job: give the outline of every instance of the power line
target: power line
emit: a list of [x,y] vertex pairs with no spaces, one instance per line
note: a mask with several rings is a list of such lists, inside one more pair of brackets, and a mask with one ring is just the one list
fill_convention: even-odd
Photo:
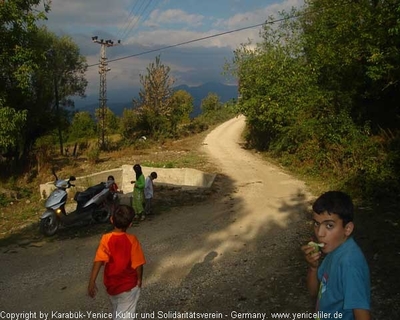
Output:
[[[144,22],[142,23],[144,23],[152,12],[157,6],[158,3],[156,2],[154,6],[154,7],[149,9],[146,16],[142,21]],[[144,11],[143,10],[143,15],[144,13],[149,6],[153,0],[150,0],[150,1],[147,5]],[[131,29],[132,32],[135,28],[135,27],[134,25]],[[138,19],[141,20],[141,19],[143,16]],[[132,35],[134,34],[133,32]]]
[[132,5],[132,7],[129,11],[129,13],[125,20],[125,21],[123,24],[123,26],[119,27],[117,33],[117,37],[118,39],[122,39],[122,36],[125,32],[131,22],[128,21],[132,18],[133,19],[134,19],[134,15],[133,13],[135,10],[136,6],[138,2],[139,1],[135,1]]
[[125,22],[123,27],[119,29],[118,35],[121,35],[117,38],[122,39],[124,38],[122,37],[125,33],[126,31],[130,26],[132,22],[135,18],[135,16],[134,12],[137,5],[139,1],[140,0],[136,0],[134,4],[133,4],[131,9],[127,17],[126,22]]
[[137,10],[137,14],[133,15],[133,16],[127,27],[124,32],[122,36],[122,39],[125,40],[125,39],[128,34],[132,29],[132,22],[134,26],[140,17],[142,8],[145,3],[145,0],[142,1],[144,2],[141,2],[139,7]]
[[[254,25],[249,26],[236,29],[220,33],[215,34],[208,36],[194,39],[179,43],[155,49],[150,50],[135,54],[113,59],[108,61],[109,63],[126,59],[143,55],[172,48],[192,43],[220,36],[245,30],[254,28],[262,26],[266,24],[273,24],[279,22],[297,17],[297,15],[292,16],[274,20],[269,22],[265,22]],[[88,65],[88,69],[89,67],[98,66],[99,64],[100,63],[95,63],[97,64]]]
[[[125,38],[129,36],[129,35],[135,28],[144,15],[147,9],[152,2],[154,0],[149,0],[147,3],[147,4],[142,11],[138,16],[133,24],[129,30],[127,30],[126,35],[125,33],[123,39],[127,39]],[[151,10],[149,10],[149,12],[150,14]],[[147,20],[147,18],[149,14],[146,17]]]

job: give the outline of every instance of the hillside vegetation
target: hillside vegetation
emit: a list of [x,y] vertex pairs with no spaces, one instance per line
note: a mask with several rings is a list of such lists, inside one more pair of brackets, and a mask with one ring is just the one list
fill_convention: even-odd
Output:
[[346,190],[356,197],[368,202],[381,203],[399,200],[400,148],[400,119],[399,115],[400,79],[400,5],[399,1],[306,0],[303,8],[286,13],[268,19],[261,34],[263,40],[257,44],[244,45],[235,51],[235,58],[227,68],[239,78],[239,111],[246,115],[248,123],[247,140],[249,145],[265,151],[282,163],[303,174],[330,182],[331,187]]

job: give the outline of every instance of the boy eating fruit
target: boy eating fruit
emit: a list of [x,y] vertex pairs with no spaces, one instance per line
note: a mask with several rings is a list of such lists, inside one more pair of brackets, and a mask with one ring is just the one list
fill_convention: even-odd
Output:
[[[351,236],[354,228],[353,218],[355,213],[351,198],[345,193],[338,191],[329,191],[320,196],[313,205],[314,232],[318,242],[312,242],[301,247],[309,267],[307,277],[307,287],[312,297],[316,298],[316,311],[322,311],[332,317],[340,312],[341,319],[350,320],[370,320],[370,287],[369,268],[362,251]],[[321,264],[319,261],[323,254],[326,255]]]

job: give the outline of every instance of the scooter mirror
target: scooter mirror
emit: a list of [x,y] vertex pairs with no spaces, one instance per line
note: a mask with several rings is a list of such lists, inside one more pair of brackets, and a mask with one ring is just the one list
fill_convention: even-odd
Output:
[[76,177],[74,176],[70,176],[69,181],[75,181],[76,179]]

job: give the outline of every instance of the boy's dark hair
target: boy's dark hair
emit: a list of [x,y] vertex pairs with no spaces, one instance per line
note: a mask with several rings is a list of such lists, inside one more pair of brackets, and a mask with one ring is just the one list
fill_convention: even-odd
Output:
[[107,179],[108,180],[115,180],[114,177],[115,176],[109,175]]
[[318,214],[321,214],[325,212],[329,214],[337,214],[343,221],[343,226],[345,226],[348,222],[352,222],[354,217],[354,208],[353,203],[350,196],[343,192],[339,191],[328,191],[320,196],[314,203],[312,207],[313,211]]
[[113,219],[113,224],[115,227],[124,231],[129,227],[133,220],[135,215],[133,208],[127,205],[119,205],[114,211],[112,215]]
[[155,172],[151,172],[150,176],[154,179],[157,179],[157,173]]

